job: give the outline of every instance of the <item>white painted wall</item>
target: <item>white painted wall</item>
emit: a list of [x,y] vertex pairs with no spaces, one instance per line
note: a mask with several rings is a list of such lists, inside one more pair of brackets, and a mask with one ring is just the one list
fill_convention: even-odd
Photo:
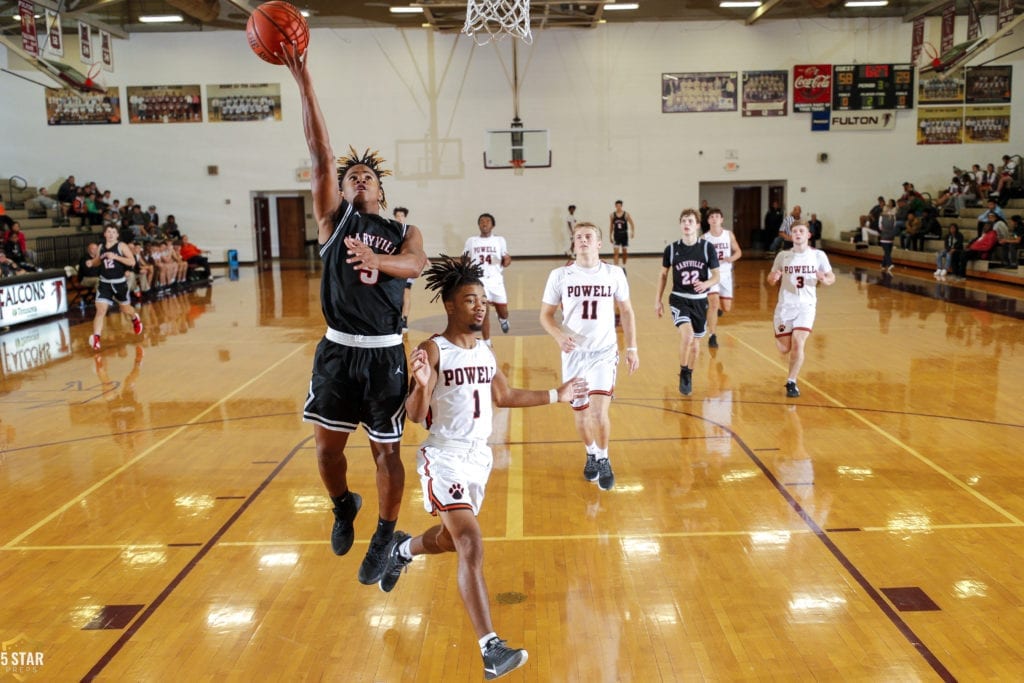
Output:
[[[773,119],[743,119],[739,113],[661,114],[661,73],[716,70],[788,69],[797,63],[901,62],[909,57],[910,25],[896,20],[764,20],[748,28],[740,22],[607,24],[593,30],[537,31],[533,45],[520,47],[520,114],[527,127],[550,128],[555,161],[551,169],[484,171],[481,156],[486,128],[506,128],[512,117],[510,42],[479,48],[464,36],[387,28],[313,31],[309,58],[336,153],[351,145],[377,148],[391,161],[401,144],[403,169],[416,166],[408,141],[434,137],[460,140],[462,173],[459,179],[385,179],[389,204],[410,206],[410,221],[424,229],[428,254],[459,251],[481,211],[493,212],[514,256],[562,253],[565,205],[575,202],[578,216],[605,225],[614,200],[621,197],[638,225],[633,250],[654,252],[676,237],[679,209],[699,204],[699,184],[785,179],[790,202],[815,208],[829,236],[851,224],[880,194],[896,195],[901,181],[911,179],[922,189],[944,187],[953,164],[995,161],[1004,153],[1024,152],[1024,126],[1015,103],[1011,145],[916,146],[916,112],[900,112],[893,132],[811,133],[808,113]],[[235,247],[243,261],[253,260],[251,192],[292,193],[306,189],[294,176],[308,159],[295,86],[285,68],[265,64],[250,53],[241,31],[135,35],[128,41],[115,41],[116,73],[107,76],[107,84],[120,85],[126,120],[125,85],[281,82],[284,118],[283,122],[47,127],[42,88],[0,73],[0,128],[4,135],[0,177],[18,173],[34,184],[49,184],[72,171],[80,181],[94,179],[122,199],[128,195],[176,216],[195,241],[218,256]],[[1015,102],[1024,102],[1024,75],[1019,65],[1014,74]],[[738,172],[723,169],[726,149],[738,150]],[[1024,44],[1024,38],[1013,37],[996,47],[999,54]],[[938,24],[928,26],[925,38],[937,42]],[[219,165],[219,176],[207,176],[207,165]],[[73,36],[68,36],[69,54],[78,54]],[[444,167],[458,169],[460,160],[448,158]],[[816,162],[821,151],[830,155],[827,165]],[[985,30],[994,30],[994,17],[985,17]]]

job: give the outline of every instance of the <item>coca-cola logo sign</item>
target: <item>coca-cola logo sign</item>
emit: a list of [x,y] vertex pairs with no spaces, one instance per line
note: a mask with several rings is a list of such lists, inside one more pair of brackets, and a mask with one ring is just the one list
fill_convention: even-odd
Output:
[[812,111],[827,108],[831,102],[832,96],[832,65],[795,65],[794,69],[793,88],[795,111]]

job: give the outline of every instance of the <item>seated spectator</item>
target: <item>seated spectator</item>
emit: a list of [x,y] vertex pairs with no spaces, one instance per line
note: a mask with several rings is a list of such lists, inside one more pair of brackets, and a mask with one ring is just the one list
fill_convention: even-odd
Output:
[[26,201],[26,208],[37,208],[48,213],[61,208],[61,203],[53,197],[49,195],[46,188],[39,188],[37,196]]
[[822,222],[817,217],[815,213],[811,213],[810,218],[807,223],[810,233],[809,245],[813,247],[821,240],[822,226]]
[[191,272],[200,279],[210,279],[211,274],[208,259],[202,255],[202,251],[195,245],[189,241],[188,235],[181,235],[181,241],[180,252],[181,256],[188,264]]
[[138,299],[149,293],[153,285],[154,279],[154,267],[152,261],[149,256],[149,247],[136,242],[130,245],[136,257],[136,265],[134,273],[136,277],[135,285],[131,290]]
[[992,194],[998,196],[1000,203],[1005,206],[1009,198],[1009,191],[1012,184],[1017,178],[1019,169],[1017,159],[1005,154],[1002,158],[1003,163],[1000,168],[997,174],[998,178],[996,187]]
[[174,215],[169,214],[166,218],[166,221],[160,226],[162,231],[165,236],[173,240],[182,238],[179,227],[177,223]]
[[88,265],[90,261],[94,261],[100,255],[100,245],[97,243],[89,243],[86,248],[86,252],[79,261],[77,270],[78,282],[80,286],[92,289],[97,289],[99,282],[99,278],[103,268],[99,264],[92,266]]
[[75,197],[70,206],[68,213],[69,217],[74,218],[79,218],[81,221],[80,225],[86,225],[88,221],[88,212],[86,202],[86,198],[82,189],[78,187]]
[[170,245],[170,249],[169,254],[175,267],[173,285],[184,285],[187,281],[187,276],[189,267],[187,262],[182,256],[180,252],[181,245],[180,241],[173,241],[168,239],[164,242]]
[[912,183],[904,181],[903,186],[904,192],[901,198],[907,201],[908,212],[919,213],[927,206],[927,202],[921,194],[917,191]]
[[959,226],[955,223],[950,223],[947,234],[944,241],[944,248],[937,255],[936,262],[937,268],[934,275],[937,279],[942,280],[946,279],[947,272],[956,276],[955,263],[963,249],[963,237],[959,230]]
[[963,182],[960,176],[954,175],[948,187],[934,202],[934,206],[941,209],[948,209],[948,205],[953,207],[957,216],[959,216],[960,208],[958,198],[962,195],[963,189]]
[[1019,266],[1019,251],[1022,238],[1024,238],[1024,224],[1020,215],[1015,215],[1011,217],[1011,224],[1008,237],[999,240],[1000,246],[1000,259],[1003,266],[1012,268]]
[[878,196],[876,205],[870,208],[866,214],[860,216],[859,221],[859,225],[862,229],[861,234],[861,241],[865,243],[869,243],[869,237],[872,235],[877,238],[878,234],[877,230],[879,218],[884,210],[886,201],[883,196]]
[[42,270],[35,265],[35,254],[28,249],[26,239],[19,222],[14,221],[9,229],[2,235],[2,250],[7,257],[24,271],[35,271]]
[[0,229],[6,230],[10,228],[13,223],[13,221],[10,217],[6,215],[6,210],[2,199],[0,199]]
[[994,214],[1004,221],[1006,220],[1004,213],[994,198],[989,198],[987,201],[987,208],[983,213],[979,215],[977,225],[978,237],[981,237],[988,223],[989,215]]
[[93,226],[102,225],[103,221],[103,217],[100,205],[97,199],[97,195],[93,192],[88,194],[85,199],[85,203],[88,225]]
[[160,225],[159,214],[157,213],[155,205],[150,205],[147,210],[146,214],[147,222],[151,222],[157,225]]
[[796,205],[789,214],[785,216],[779,228],[776,236],[773,240],[769,247],[769,252],[774,253],[784,248],[787,249],[792,246],[791,230],[793,225],[797,223],[801,223],[801,214],[802,210],[800,206]]
[[22,274],[27,272],[16,263],[9,259],[4,252],[0,251],[0,277],[4,278]]
[[989,260],[993,251],[998,244],[998,238],[994,228],[996,216],[991,214],[984,232],[981,236],[972,240],[966,245],[963,255],[961,259],[962,265],[960,276],[965,278],[967,263],[977,260]]
[[921,230],[924,238],[938,239],[942,238],[942,228],[938,218],[938,211],[933,207],[927,207],[923,213]]
[[979,165],[976,164],[972,166],[972,174],[976,181],[980,196],[984,199],[988,198],[989,194],[993,192],[997,182],[998,178],[993,164],[988,164],[986,170],[981,170]]

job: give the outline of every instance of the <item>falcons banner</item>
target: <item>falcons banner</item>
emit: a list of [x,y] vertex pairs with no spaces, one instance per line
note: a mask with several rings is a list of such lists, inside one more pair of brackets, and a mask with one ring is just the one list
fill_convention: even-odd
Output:
[[832,100],[832,65],[794,65],[793,70],[794,77],[793,82],[793,112],[828,111]]
[[34,3],[30,0],[19,0],[19,12],[21,19],[22,43],[22,47],[24,51],[32,55],[39,55],[39,48],[34,13]]
[[56,57],[63,57],[63,39],[59,14],[49,9],[46,9],[46,16],[47,38],[45,52]]
[[91,29],[89,25],[80,21],[78,23],[78,30],[80,49],[80,60],[85,64],[92,64],[94,60],[93,55],[91,36]]

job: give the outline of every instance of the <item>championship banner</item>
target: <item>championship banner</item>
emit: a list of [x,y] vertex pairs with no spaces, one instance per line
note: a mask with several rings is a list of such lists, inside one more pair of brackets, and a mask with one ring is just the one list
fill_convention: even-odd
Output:
[[794,65],[793,70],[793,112],[819,112],[829,110],[832,99],[832,67],[829,63],[818,65]]
[[970,41],[974,40],[980,37],[981,33],[980,17],[978,13],[976,4],[973,1],[968,4],[968,20],[967,39]]
[[1002,28],[1005,24],[1009,22],[1014,18],[1015,0],[1000,0],[997,17],[997,30]]
[[104,71],[110,72],[114,72],[114,62],[111,37],[108,31],[99,31],[101,46],[102,67]]
[[63,47],[63,40],[60,15],[56,12],[46,8],[45,13],[46,17],[47,37],[45,52],[50,55],[58,57],[63,57],[64,52]]
[[86,64],[92,64],[94,60],[93,55],[91,37],[91,29],[89,25],[80,21],[78,23],[78,29],[80,49],[80,60]]
[[970,107],[966,108],[964,127],[964,143],[1008,143],[1010,138],[1010,105],[1003,106],[990,106]]
[[21,19],[22,43],[23,50],[29,54],[38,56],[39,50],[34,13],[34,3],[30,0],[19,0],[19,12]]
[[917,145],[961,144],[964,121],[964,108],[960,107],[918,107],[917,112],[918,119],[917,132]]
[[874,112],[835,112],[830,116],[829,125],[831,131],[865,131],[890,130],[895,129],[896,113],[888,111],[878,111]]
[[912,64],[917,64],[922,51],[924,40],[924,32],[925,26],[924,17],[921,16],[914,19],[912,29],[912,41],[911,58],[910,60]]
[[951,1],[942,9],[941,30],[940,54],[945,54],[954,47],[954,37],[956,13],[956,7],[955,2]]

